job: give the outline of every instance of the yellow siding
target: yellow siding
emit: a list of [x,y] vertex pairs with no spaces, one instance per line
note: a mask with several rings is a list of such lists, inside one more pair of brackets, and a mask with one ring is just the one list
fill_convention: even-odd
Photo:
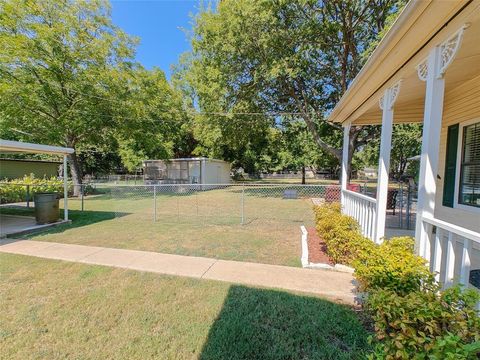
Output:
[[444,173],[445,169],[446,145],[446,136],[448,126],[458,123],[464,123],[476,119],[480,119],[480,76],[479,76],[447,92],[445,96],[443,118],[440,145],[440,151],[438,173],[441,179],[437,180],[437,191],[435,207],[435,217],[442,220],[453,223],[474,231],[480,232],[480,213],[456,208],[451,208],[442,206]]

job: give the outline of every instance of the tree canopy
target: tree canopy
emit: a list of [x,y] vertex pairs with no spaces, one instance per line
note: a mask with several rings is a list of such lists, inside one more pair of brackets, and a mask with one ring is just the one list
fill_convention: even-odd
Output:
[[[75,152],[69,159],[72,178],[79,184],[84,173],[95,174],[114,172],[120,168],[134,172],[144,159],[182,157],[194,155],[218,158],[232,162],[234,168],[242,167],[249,173],[310,168],[337,168],[341,159],[342,132],[338,125],[326,123],[326,117],[357,73],[376,42],[393,20],[403,1],[385,0],[335,0],[326,2],[317,0],[224,0],[202,9],[193,19],[191,37],[192,51],[180,57],[170,83],[159,68],[146,69],[134,59],[138,39],[128,35],[111,22],[109,0],[43,0],[0,0],[0,135],[5,138],[73,147]],[[358,127],[351,128],[349,164],[355,150],[364,150],[355,163],[365,164],[373,161],[378,127]],[[409,146],[415,152],[413,141]]]
[[[0,116],[2,135],[29,141],[36,141],[71,147],[77,151],[69,158],[74,182],[81,182],[82,174],[86,163],[93,169],[96,161],[105,162],[106,158],[121,160],[124,166],[131,170],[138,166],[140,161],[146,157],[170,157],[177,153],[189,152],[188,145],[184,140],[186,116],[182,111],[182,102],[179,95],[167,82],[162,71],[155,69],[149,72],[133,60],[137,41],[112,24],[109,3],[103,0],[55,1],[3,0],[0,4],[0,46],[2,50],[0,66]],[[21,129],[21,133],[12,134],[12,129]]]
[[[399,9],[394,0],[348,1],[286,0],[270,1],[245,0],[241,1],[223,0],[214,8],[206,8],[195,18],[192,36],[192,52],[189,58],[188,75],[183,75],[188,79],[199,109],[206,113],[230,113],[239,115],[223,116],[209,116],[198,121],[216,131],[217,135],[223,138],[233,126],[237,136],[236,140],[255,138],[258,130],[271,126],[272,120],[303,120],[318,148],[339,162],[341,158],[341,135],[338,127],[325,121],[327,114],[337,102],[363,64],[362,54],[379,35],[390,15]],[[378,132],[367,127],[353,127],[351,132],[352,152],[362,146]],[[216,145],[200,134],[199,143],[214,149]]]

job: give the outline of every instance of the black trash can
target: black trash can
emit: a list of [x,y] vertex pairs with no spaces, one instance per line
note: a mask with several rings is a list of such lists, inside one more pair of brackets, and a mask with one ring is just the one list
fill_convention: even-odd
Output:
[[35,215],[37,224],[45,224],[57,222],[59,219],[59,199],[60,197],[58,193],[50,192],[46,193],[37,193],[34,195],[35,211]]

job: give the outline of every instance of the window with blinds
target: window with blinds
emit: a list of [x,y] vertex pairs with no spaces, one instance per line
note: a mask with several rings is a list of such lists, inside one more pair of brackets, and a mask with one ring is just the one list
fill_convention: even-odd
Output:
[[463,127],[463,137],[462,156],[460,174],[459,204],[480,207],[480,122]]

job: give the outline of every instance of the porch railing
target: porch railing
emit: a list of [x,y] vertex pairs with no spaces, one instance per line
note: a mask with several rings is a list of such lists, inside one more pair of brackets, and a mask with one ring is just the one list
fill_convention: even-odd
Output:
[[363,235],[373,240],[375,239],[376,204],[376,199],[370,197],[350,190],[342,190],[342,195],[343,213],[356,219],[360,226]]
[[446,288],[456,283],[461,283],[468,288],[472,261],[472,247],[473,243],[480,244],[480,234],[456,225],[438,219],[425,217],[421,219],[424,229],[423,233],[424,238],[419,240],[420,254],[429,262],[430,270],[436,274],[436,280]]

